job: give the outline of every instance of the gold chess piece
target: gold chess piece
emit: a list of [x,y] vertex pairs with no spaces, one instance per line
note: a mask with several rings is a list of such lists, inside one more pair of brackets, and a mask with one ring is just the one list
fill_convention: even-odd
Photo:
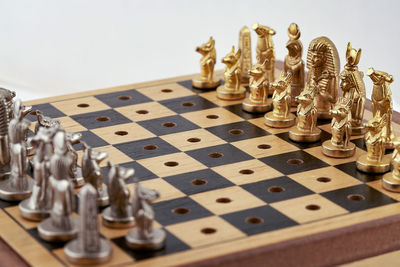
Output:
[[301,34],[297,24],[291,23],[288,29],[289,40],[286,45],[288,52],[284,60],[284,72],[291,72],[293,77],[292,78],[291,88],[292,98],[292,106],[296,106],[298,104],[294,100],[300,93],[304,89],[305,81],[304,62],[302,59],[302,55],[303,47],[301,42],[299,39]]
[[335,105],[330,112],[332,116],[331,127],[331,131],[332,135],[331,140],[325,141],[322,145],[322,151],[326,156],[338,158],[350,157],[354,155],[356,147],[354,143],[350,142],[351,132],[351,112],[350,110],[352,103],[351,99],[347,98],[340,97]]
[[294,125],[296,119],[295,115],[290,112],[291,102],[291,82],[292,76],[290,72],[288,73],[282,72],[279,80],[270,84],[270,88],[274,89],[272,99],[273,111],[267,113],[264,117],[266,120],[265,125],[276,128],[283,128],[290,127]]
[[384,135],[385,139],[385,147],[389,149],[393,149],[393,141],[395,137],[392,126],[392,114],[393,110],[391,92],[390,85],[393,81],[393,76],[385,72],[381,71],[377,71],[372,68],[367,69],[367,74],[373,82],[373,87],[371,99],[372,101],[372,110],[373,116],[380,114],[377,116],[382,116],[387,113],[387,124],[385,127]]
[[192,85],[197,88],[204,89],[208,89],[215,88],[220,85],[220,79],[214,79],[213,75],[214,73],[214,67],[216,62],[216,58],[215,41],[211,36],[207,43],[201,45],[196,48],[196,52],[200,53],[202,56],[200,63],[201,70],[200,75],[195,76],[192,80]]
[[292,128],[289,132],[289,138],[294,141],[299,142],[314,142],[320,140],[321,130],[317,126],[317,109],[314,104],[314,99],[315,95],[316,87],[308,87],[299,94],[296,98],[296,102],[299,103],[297,107],[297,119],[298,117],[297,125]]
[[[268,63],[265,67],[264,74],[265,72],[266,77],[269,82],[273,82],[275,79],[274,75],[275,57],[275,52],[272,37],[277,32],[271,28],[267,26],[261,25],[257,22],[252,25],[253,30],[255,31],[258,36],[257,42],[256,53],[257,63],[262,64],[268,58]],[[269,94],[274,93],[270,87]]]
[[268,60],[266,59],[263,64],[256,63],[251,70],[248,71],[250,77],[250,92],[249,97],[245,98],[242,104],[242,109],[248,112],[266,112],[271,110],[271,103],[268,99],[268,90],[269,84],[264,74],[264,69],[266,64]]
[[241,84],[241,69],[240,62],[241,52],[240,48],[235,54],[235,48],[236,47],[232,46],[232,50],[222,59],[222,63],[226,64],[225,68],[224,73],[225,84],[218,87],[217,90],[217,97],[221,99],[228,100],[236,100],[244,98],[246,95],[246,90]]
[[239,48],[242,52],[241,57],[241,81],[242,85],[246,86],[249,84],[250,76],[249,71],[250,71],[252,67],[252,63],[251,42],[251,38],[250,29],[246,26],[245,26],[240,30],[239,39]]
[[390,168],[390,162],[391,160],[390,155],[385,155],[385,130],[387,123],[388,117],[387,113],[382,116],[378,113],[365,125],[367,132],[365,135],[365,141],[367,149],[367,154],[363,154],[358,158],[356,163],[357,169],[365,172],[374,173],[382,173],[387,172]]
[[392,156],[392,159],[393,171],[384,175],[382,181],[383,188],[387,189],[387,190],[396,192],[400,192],[400,138],[398,138],[393,141],[394,149]]
[[319,119],[327,119],[331,118],[330,111],[331,107],[337,100],[339,84],[339,80],[340,62],[337,50],[334,44],[329,38],[323,36],[312,40],[309,46],[307,57],[307,67],[309,70],[307,79],[307,83],[311,83],[316,85],[318,90],[317,89],[315,100],[315,105],[317,108]]
[[350,41],[347,46],[346,54],[346,58],[347,62],[343,70],[340,75],[340,79],[341,81],[340,86],[342,90],[344,97],[352,99],[352,103],[351,112],[352,118],[351,122],[352,128],[352,135],[360,135],[365,134],[366,130],[363,124],[363,120],[365,100],[365,85],[363,79],[363,72],[358,70],[358,64],[360,59],[361,53],[361,49],[357,50],[352,48]]

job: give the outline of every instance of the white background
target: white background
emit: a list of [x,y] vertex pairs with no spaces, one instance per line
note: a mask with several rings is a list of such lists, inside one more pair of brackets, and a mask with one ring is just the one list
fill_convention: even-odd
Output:
[[[200,55],[194,52],[196,46],[208,40],[211,35],[215,38],[218,60],[217,69],[222,69],[223,65],[220,60],[238,41],[238,32],[243,25],[251,26],[256,21],[274,28],[277,32],[274,37],[277,59],[283,59],[287,52],[285,44],[288,39],[287,28],[291,22],[297,22],[301,31],[301,39],[305,48],[303,55],[304,60],[309,42],[316,37],[323,35],[328,36],[337,46],[343,68],[345,51],[348,40],[352,42],[353,47],[363,49],[359,66],[364,72],[369,67],[388,72],[394,76],[392,87],[394,106],[396,110],[400,111],[400,94],[398,78],[400,80],[399,55],[400,48],[399,19],[400,6],[399,1],[266,1],[237,1],[233,0],[215,1],[204,0],[198,1],[174,1],[84,0],[23,0],[0,0],[0,85],[17,91],[18,96],[25,100],[171,77],[199,72],[199,63]],[[367,97],[371,95],[372,83],[366,76]],[[255,48],[256,35],[252,32],[252,44]]]

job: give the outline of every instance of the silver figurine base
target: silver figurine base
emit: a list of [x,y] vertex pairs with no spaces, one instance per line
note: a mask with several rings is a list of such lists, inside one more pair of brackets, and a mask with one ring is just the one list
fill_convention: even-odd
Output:
[[[102,211],[102,222],[104,226],[111,228],[117,228],[115,229],[124,228],[129,228],[134,226],[135,225],[135,221],[133,215],[132,215],[128,217],[120,218],[111,216],[111,207],[108,207]],[[128,209],[131,210],[131,205],[129,205]]]
[[41,222],[38,227],[39,236],[44,240],[51,242],[64,242],[69,241],[73,239],[77,236],[78,232],[78,221],[76,218],[72,218],[73,225],[71,230],[67,230],[56,228],[58,227],[53,226],[51,219],[52,218],[47,218],[47,219]]
[[22,190],[17,189],[12,186],[11,184],[11,180],[9,179],[4,180],[0,182],[0,199],[8,201],[20,201],[25,199],[31,196],[32,192],[32,189],[35,183],[32,179],[26,177],[27,183],[26,189]]
[[136,250],[157,250],[161,249],[165,246],[166,234],[164,230],[159,228],[155,228],[153,229],[151,237],[149,239],[145,239],[141,238],[139,231],[136,227],[126,235],[125,238],[127,244],[131,249]]
[[41,221],[49,217],[50,215],[51,209],[32,209],[29,204],[30,200],[31,199],[26,199],[19,203],[19,210],[22,217],[29,220],[34,221]]
[[100,247],[99,251],[92,252],[84,251],[81,244],[79,239],[75,239],[67,243],[64,249],[64,251],[68,261],[74,264],[101,264],[106,262],[110,260],[113,251],[111,246],[107,240],[103,238],[100,238]]

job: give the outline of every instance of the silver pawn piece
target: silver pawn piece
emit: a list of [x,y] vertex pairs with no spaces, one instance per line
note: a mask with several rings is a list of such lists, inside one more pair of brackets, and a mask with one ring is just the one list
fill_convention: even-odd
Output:
[[112,252],[112,248],[108,241],[104,238],[100,237],[98,225],[97,210],[97,197],[98,199],[97,190],[88,182],[80,191],[79,209],[80,217],[80,230],[77,238],[67,243],[64,249],[65,254],[68,260],[69,261],[74,264],[99,264],[107,262],[111,258]]
[[9,123],[13,116],[13,99],[15,96],[15,92],[2,88],[0,88],[0,179],[6,179],[10,173],[10,150],[8,133],[8,129]]
[[165,246],[166,234],[164,230],[160,228],[153,228],[152,224],[155,216],[154,211],[151,205],[152,201],[153,201],[159,197],[159,193],[157,191],[143,187],[137,182],[135,185],[135,193],[133,196],[132,207],[132,211],[137,227],[128,233],[125,237],[126,242],[129,247],[134,250],[159,250]]
[[[97,204],[102,207],[109,205],[109,198],[107,190],[107,187],[103,184],[104,180],[103,173],[99,165],[101,161],[107,157],[107,152],[96,150],[87,145],[85,142],[81,142],[83,150],[82,163],[82,171],[83,177],[86,183],[90,183],[97,191]],[[80,193],[78,193],[78,197],[80,197]]]
[[70,180],[70,167],[73,160],[71,154],[68,153],[66,135],[64,131],[59,128],[53,139],[53,144],[55,153],[52,156],[50,162],[50,170],[51,174],[50,179],[50,185],[52,188],[51,200],[52,206],[50,217],[40,223],[38,227],[39,234],[42,239],[53,242],[64,241],[68,241],[76,237],[78,230],[78,220],[71,217],[74,205],[74,196],[73,187]]
[[11,169],[9,178],[1,182],[0,183],[0,199],[11,201],[18,201],[27,198],[31,195],[34,181],[26,176],[26,174],[28,163],[26,143],[25,141],[30,122],[23,117],[25,116],[24,109],[26,108],[19,99],[14,102],[13,111],[14,118],[10,121],[8,131],[10,146],[10,163]]
[[85,184],[85,181],[82,175],[82,168],[77,166],[78,157],[77,153],[73,147],[73,145],[80,143],[82,137],[82,133],[78,133],[66,132],[66,138],[67,140],[66,145],[68,152],[71,156],[73,160],[71,165],[70,168],[70,175],[71,181],[73,184],[75,188],[79,188]]
[[102,213],[102,221],[105,226],[112,228],[126,228],[134,226],[134,218],[132,214],[132,207],[129,202],[130,193],[125,183],[125,180],[134,175],[134,169],[121,167],[117,165],[113,165],[109,160],[108,165],[109,170],[108,177],[108,184],[107,188],[110,202],[110,206],[105,209]]

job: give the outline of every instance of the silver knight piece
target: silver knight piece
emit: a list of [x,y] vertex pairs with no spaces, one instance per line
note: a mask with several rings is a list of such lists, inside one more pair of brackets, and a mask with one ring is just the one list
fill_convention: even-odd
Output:
[[153,190],[143,187],[137,182],[135,185],[135,194],[133,195],[132,208],[132,212],[135,219],[136,224],[136,228],[129,232],[125,237],[126,242],[129,247],[134,250],[159,250],[165,246],[166,234],[164,230],[160,228],[153,228],[152,224],[155,216],[154,211],[151,205],[152,201],[153,201],[159,197],[159,193],[157,191]]
[[0,179],[4,179],[9,175],[10,171],[10,149],[9,144],[8,129],[9,123],[13,116],[13,99],[15,96],[15,92],[2,88],[0,88]]
[[0,182],[0,198],[4,200],[13,201],[18,201],[27,198],[31,195],[34,181],[26,176],[26,173],[28,165],[27,151],[26,142],[25,143],[30,122],[24,118],[27,113],[25,113],[26,108],[18,98],[14,103],[13,108],[13,118],[9,124],[8,131],[10,147],[10,164],[11,168],[9,178]]
[[77,238],[71,241],[65,246],[64,251],[67,258],[72,264],[99,264],[107,262],[111,258],[112,252],[112,248],[109,242],[104,238],[100,237],[97,213],[97,197],[98,199],[97,190],[88,182],[80,191],[79,207],[80,219],[80,229]]
[[40,128],[40,127],[49,128],[56,128],[61,127],[60,121],[56,119],[51,118],[43,115],[43,114],[40,110],[36,110],[35,113],[37,117],[37,122],[35,126],[35,134],[37,133]]
[[76,188],[80,187],[84,185],[85,181],[82,175],[82,172],[81,167],[77,166],[78,157],[77,153],[73,147],[73,145],[80,143],[83,134],[79,133],[66,132],[66,147],[69,155],[71,155],[72,159],[72,163],[69,170],[70,174],[70,178],[75,188]]
[[107,188],[110,202],[110,206],[105,209],[102,213],[102,221],[105,226],[112,228],[123,228],[132,227],[134,224],[134,218],[132,214],[132,207],[129,202],[130,193],[125,183],[129,178],[134,175],[134,169],[130,168],[125,168],[117,165],[113,165],[109,160],[108,165],[109,170],[108,177],[108,184]]

